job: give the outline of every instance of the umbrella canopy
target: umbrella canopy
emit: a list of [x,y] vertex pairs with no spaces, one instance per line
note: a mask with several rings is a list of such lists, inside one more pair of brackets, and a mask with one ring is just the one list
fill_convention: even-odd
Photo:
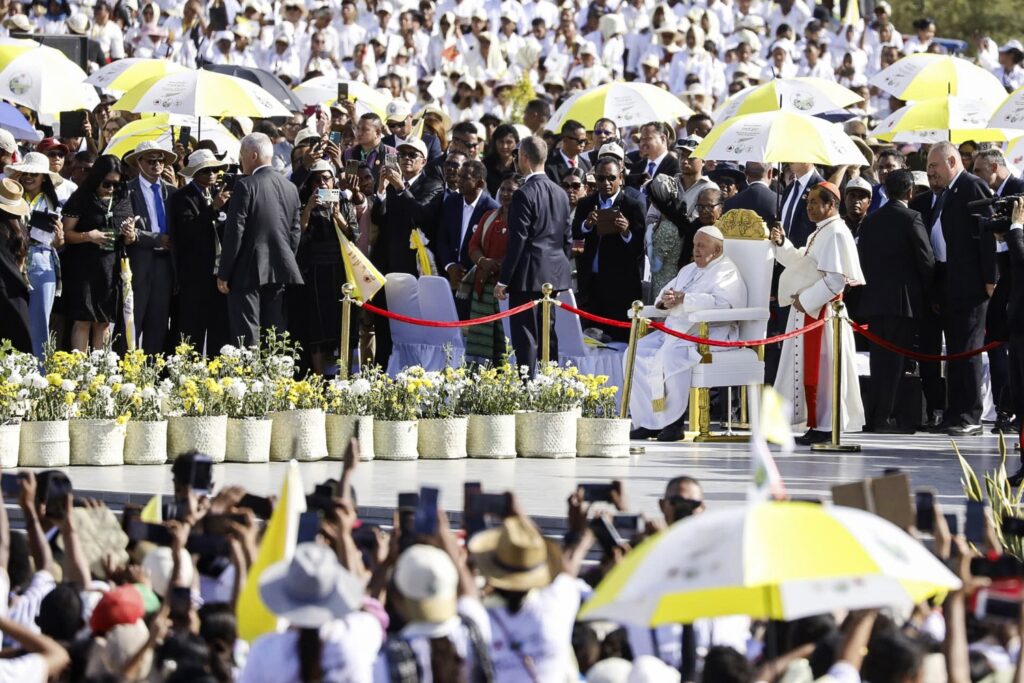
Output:
[[256,68],[239,65],[228,65],[208,64],[203,66],[203,69],[244,79],[258,85],[277,99],[291,112],[297,112],[302,110],[304,105],[288,86],[276,75],[263,69]]
[[927,143],[947,141],[957,144],[970,140],[981,142],[1006,141],[1006,132],[998,128],[989,128],[989,121],[995,107],[987,101],[956,96],[944,96],[913,102],[893,112],[876,126],[872,134],[882,140],[913,143]]
[[240,142],[222,125],[210,117],[202,117],[200,126],[199,118],[178,115],[158,114],[128,123],[116,132],[104,150],[104,154],[112,154],[120,158],[137,147],[143,141],[154,141],[166,149],[173,149],[177,134],[176,127],[185,126],[191,127],[193,137],[201,136],[197,139],[213,141],[221,153],[226,152],[229,158],[237,160],[240,149]]
[[276,99],[260,87],[244,79],[204,70],[189,70],[146,80],[132,88],[114,104],[112,108],[140,113],[151,112],[181,114],[196,116],[245,116],[259,118],[290,116],[290,112]]
[[960,581],[919,542],[885,519],[853,508],[789,502],[760,504],[713,511],[685,519],[639,545],[607,575],[581,610],[581,619],[606,619],[649,627],[672,623],[690,623],[697,619],[740,614],[755,618],[790,620],[840,609],[855,609],[918,603],[936,594],[960,588]]
[[996,105],[1005,98],[1005,90],[996,77],[988,71],[964,59],[950,56],[927,53],[918,53],[901,58],[869,79],[870,84],[905,101],[917,101],[944,95],[957,95],[968,98],[984,100]]
[[1024,130],[1024,86],[1014,91],[999,104],[988,122],[988,126],[1019,130]]
[[319,76],[307,80],[295,87],[293,91],[295,95],[303,105],[331,105],[337,101],[338,87],[339,83],[346,83],[348,88],[349,100],[356,103],[358,116],[370,111],[383,117],[387,106],[391,99],[390,95],[384,94],[359,81],[346,81],[327,76]]
[[1020,136],[1008,141],[1005,146],[1004,153],[1007,165],[1011,167],[1011,171],[1018,174],[1024,167],[1024,136]]
[[696,157],[721,161],[772,163],[803,162],[833,166],[849,164],[856,165],[868,165],[867,160],[840,126],[808,115],[781,110],[777,111],[738,116],[716,125],[691,154]]
[[577,120],[589,130],[593,128],[599,118],[609,118],[618,126],[636,126],[652,121],[660,121],[674,123],[679,119],[691,117],[695,112],[675,95],[666,90],[650,84],[630,82],[613,82],[575,94],[564,102],[553,114],[546,127],[550,130],[558,132],[567,120]]
[[0,99],[28,107],[41,114],[51,118],[59,112],[93,108],[100,101],[93,87],[83,82],[86,77],[85,72],[60,51],[29,40],[7,40],[0,44]]
[[801,77],[775,79],[764,84],[745,88],[726,100],[720,108],[714,112],[714,120],[724,121],[737,115],[780,110],[789,110],[814,115],[838,110],[861,101],[861,96],[833,81],[815,77]]
[[42,135],[40,131],[34,127],[22,113],[14,106],[5,102],[0,102],[0,127],[10,132],[16,139],[37,142],[42,139]]
[[137,85],[147,80],[169,74],[187,71],[186,67],[166,59],[128,58],[115,61],[102,67],[87,78],[86,83],[105,89],[119,95],[123,94]]

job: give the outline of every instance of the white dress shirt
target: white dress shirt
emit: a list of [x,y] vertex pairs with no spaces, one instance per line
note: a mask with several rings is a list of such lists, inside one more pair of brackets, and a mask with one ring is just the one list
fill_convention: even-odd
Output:
[[458,263],[458,257],[461,252],[462,246],[465,242],[468,232],[471,228],[471,219],[477,205],[482,197],[481,192],[472,203],[463,201],[460,238],[456,248],[456,261],[445,265],[445,269],[452,265]]

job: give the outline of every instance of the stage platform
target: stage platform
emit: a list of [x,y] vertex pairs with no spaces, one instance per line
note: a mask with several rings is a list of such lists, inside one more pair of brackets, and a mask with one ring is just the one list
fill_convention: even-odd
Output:
[[[632,510],[656,515],[665,484],[672,476],[690,475],[703,482],[709,506],[743,504],[750,474],[747,444],[660,443],[649,441],[633,443],[646,447],[646,453],[622,459],[425,460],[408,462],[378,461],[360,463],[354,480],[361,514],[380,523],[389,519],[398,492],[415,491],[423,484],[442,488],[441,503],[446,510],[461,511],[463,481],[480,481],[486,491],[514,490],[525,512],[540,518],[546,530],[561,527],[566,511],[565,500],[578,482],[623,480]],[[777,456],[777,462],[790,496],[828,499],[831,485],[881,475],[886,468],[900,468],[910,475],[913,487],[935,487],[941,503],[951,511],[963,506],[960,470],[948,436],[928,434],[905,436],[851,434],[844,441],[862,444],[861,453],[831,454],[800,448],[794,454]],[[109,501],[116,510],[126,502],[143,503],[153,494],[171,494],[170,466],[125,466],[121,467],[72,467],[67,469],[77,491]],[[254,464],[227,463],[214,466],[215,485],[239,484],[260,495],[278,493],[285,463]],[[958,440],[958,447],[979,474],[998,465],[997,437],[987,435]],[[341,462],[323,461],[300,465],[307,491],[324,478],[339,476]],[[1017,454],[1010,450],[1007,470],[1016,470]]]

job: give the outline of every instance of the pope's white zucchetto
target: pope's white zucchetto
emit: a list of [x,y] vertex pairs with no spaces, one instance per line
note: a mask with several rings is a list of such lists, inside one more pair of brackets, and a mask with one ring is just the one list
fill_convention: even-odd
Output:
[[713,238],[724,242],[724,236],[720,229],[715,226],[704,226],[697,230],[695,234],[705,234]]

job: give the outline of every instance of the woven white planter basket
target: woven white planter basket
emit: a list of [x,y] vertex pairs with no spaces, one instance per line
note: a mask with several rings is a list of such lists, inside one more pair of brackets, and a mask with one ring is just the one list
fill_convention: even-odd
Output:
[[226,445],[225,462],[264,463],[269,461],[272,422],[268,419],[262,418],[228,418],[226,429]]
[[168,458],[172,460],[183,454],[194,450],[211,457],[214,462],[224,462],[226,447],[226,432],[227,418],[225,414],[220,416],[172,417],[168,419]]
[[630,419],[608,418],[587,418],[579,417],[577,421],[576,449],[578,457],[603,457],[608,458],[629,457],[629,441]]
[[313,461],[326,458],[328,454],[327,449],[325,418],[324,411],[320,409],[299,409],[287,411],[280,411],[272,414],[273,425],[270,443],[270,461],[287,461],[293,459],[300,461]]
[[70,465],[105,466],[124,465],[124,447],[126,427],[113,419],[72,419],[69,424],[70,446]]
[[418,427],[418,450],[421,459],[461,459],[467,457],[467,438],[468,420],[465,416],[442,419],[420,419]]
[[361,461],[369,461],[374,459],[373,416],[359,416],[326,414],[326,431],[328,458],[332,460],[343,460],[350,441],[356,435],[357,425]]
[[19,467],[41,467],[45,468],[64,467],[70,465],[70,441],[67,421],[47,421],[33,422],[22,422],[20,433],[19,444]]
[[514,415],[470,415],[468,419],[467,440],[467,452],[469,457],[474,458],[503,459],[516,457],[516,419]]
[[373,428],[375,456],[379,460],[416,460],[418,456],[417,444],[418,440],[418,425],[416,421],[396,421],[374,420]]
[[571,458],[576,456],[576,413],[571,411],[552,413],[543,413],[525,412],[516,414],[516,452],[521,457],[548,458]]
[[126,436],[124,450],[124,464],[129,465],[153,465],[164,464],[167,459],[167,433],[168,425],[167,421],[138,421],[130,420],[126,426]]
[[15,423],[0,424],[0,467],[4,470],[18,468],[19,450],[20,423],[14,422]]

